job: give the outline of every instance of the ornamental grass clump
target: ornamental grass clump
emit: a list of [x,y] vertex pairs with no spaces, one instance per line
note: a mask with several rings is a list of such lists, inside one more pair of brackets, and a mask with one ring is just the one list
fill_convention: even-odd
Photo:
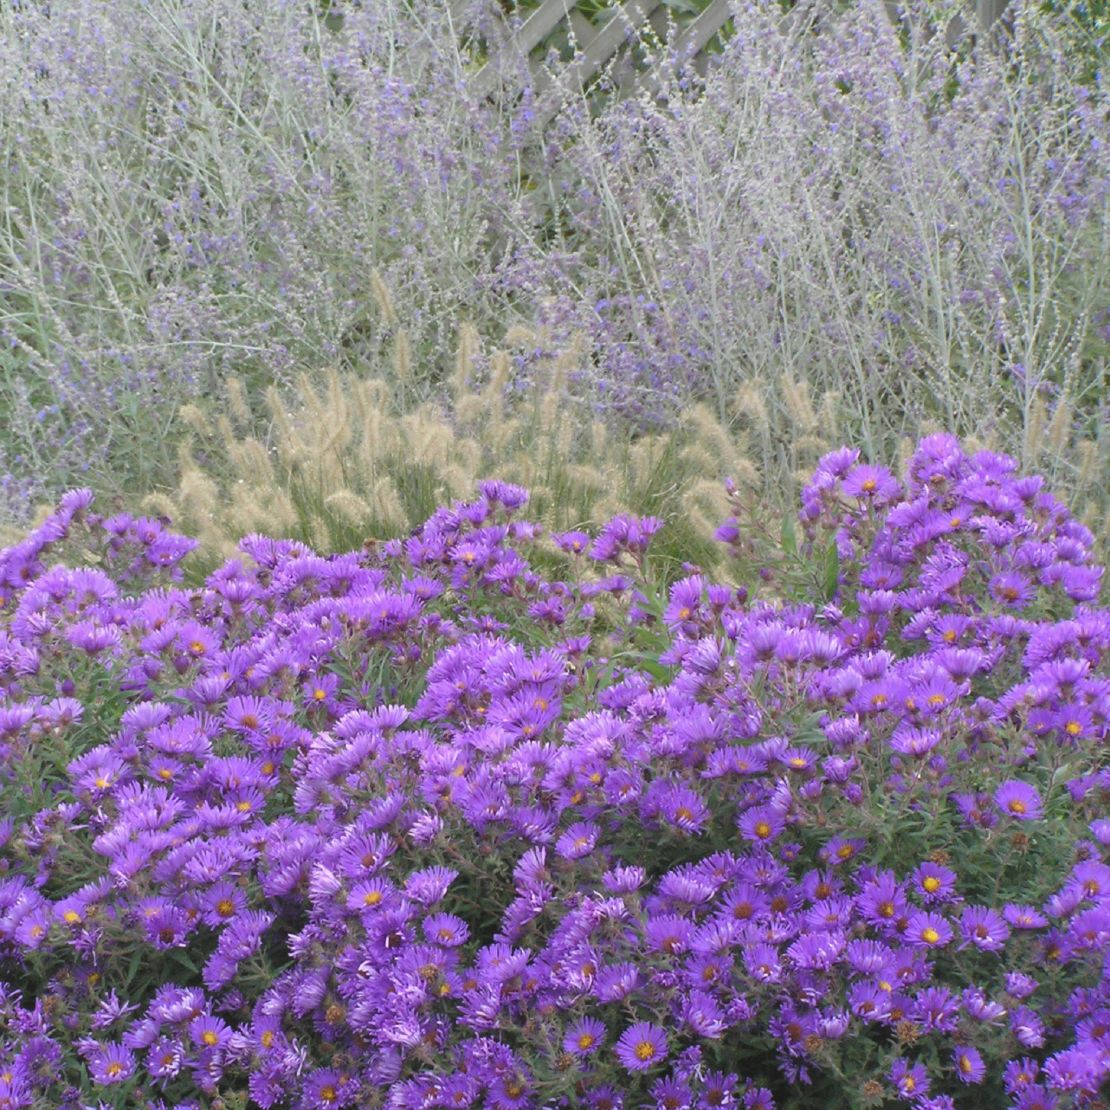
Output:
[[[150,494],[142,502],[143,511],[165,514],[199,537],[202,545],[189,567],[211,568],[234,553],[241,537],[258,530],[310,543],[318,552],[338,552],[419,527],[440,503],[466,495],[482,475],[528,486],[533,518],[559,531],[600,523],[617,513],[656,514],[668,519],[668,535],[655,552],[677,571],[684,560],[711,568],[719,557],[711,538],[714,524],[729,507],[721,481],[732,474],[750,495],[762,486],[761,474],[745,455],[747,433],[727,429],[707,406],[693,406],[678,429],[635,436],[591,414],[589,404],[567,387],[567,378],[584,360],[580,344],[540,357],[551,338],[520,327],[506,337],[502,348],[484,354],[474,327],[461,328],[449,398],[444,404],[405,402],[414,376],[404,332],[400,332],[387,368],[365,377],[335,371],[300,378],[296,391],[267,390],[264,406],[256,406],[239,378],[228,381],[220,417],[191,406],[184,414],[192,434],[181,443],[177,484],[171,492]],[[813,462],[834,443],[816,432],[818,419],[802,387],[784,383],[800,405],[792,459]],[[521,349],[530,351],[527,379],[521,382],[517,367]],[[835,424],[834,398],[827,398],[821,414]],[[752,406],[748,418],[756,429],[768,430]]]
[[692,570],[670,583],[653,555],[665,526],[659,518],[621,514],[594,531],[549,532],[526,518],[527,492],[503,481],[480,482],[479,497],[440,508],[410,537],[324,558],[302,543],[254,534],[197,589],[178,581],[188,543],[156,522],[99,517],[82,491],[0,559],[0,768],[5,779],[0,841],[0,1097],[13,1107],[274,1108],[856,1106],[1093,1108],[1110,1074],[1109,621],[1088,530],[1015,461],[936,435],[920,441],[900,479],[847,448],[825,455],[805,489],[797,524],[779,539],[740,514],[720,526],[730,572],[719,582]]

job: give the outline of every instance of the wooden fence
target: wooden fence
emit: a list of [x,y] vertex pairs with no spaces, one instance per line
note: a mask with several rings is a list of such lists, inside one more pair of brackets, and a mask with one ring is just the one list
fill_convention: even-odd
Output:
[[[662,0],[627,0],[616,4],[604,22],[597,26],[578,10],[575,0],[542,0],[513,33],[506,32],[505,42],[471,79],[478,93],[489,94],[505,82],[512,84],[524,65],[528,66],[537,102],[535,121],[542,128],[558,113],[567,95],[583,91],[589,81],[610,64],[636,39],[649,35],[668,44],[670,54],[681,61],[691,62],[703,73],[708,60],[706,49],[715,37],[723,33],[733,15],[731,0],[711,0],[701,12],[680,26],[676,25],[669,5]],[[575,44],[574,58],[554,71],[545,64],[545,45],[560,30]],[[980,30],[989,29],[1007,7],[1008,0],[976,0],[977,23]],[[461,20],[472,0],[449,0],[454,19]],[[954,20],[946,35],[952,46],[969,30]],[[897,0],[885,0],[892,22],[897,20]],[[650,72],[638,75],[649,87],[655,83]]]

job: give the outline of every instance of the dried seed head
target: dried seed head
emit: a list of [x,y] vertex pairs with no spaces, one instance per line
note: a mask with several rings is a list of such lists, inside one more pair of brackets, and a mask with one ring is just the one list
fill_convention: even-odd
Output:
[[179,415],[183,422],[198,434],[205,437],[212,435],[212,428],[204,413],[196,405],[186,404],[179,409]]
[[351,525],[358,526],[365,525],[370,519],[372,511],[367,502],[347,488],[342,488],[327,495],[324,502],[326,506],[332,509],[344,520]]
[[1047,422],[1047,411],[1043,399],[1037,395],[1033,400],[1030,406],[1025,431],[1025,457],[1028,463],[1032,463],[1040,456],[1044,443],[1044,439]]
[[475,362],[480,352],[480,337],[474,325],[468,321],[460,324],[456,346],[454,365],[451,383],[452,394],[456,402],[467,393],[471,376],[474,371]]
[[387,325],[393,328],[397,323],[397,317],[390,292],[380,272],[376,268],[371,271],[370,279],[371,291],[378,309]]
[[781,379],[781,388],[786,409],[788,414],[799,430],[810,432],[817,427],[817,417],[809,397],[808,385],[803,381],[795,382],[785,373]]
[[392,353],[392,367],[396,380],[401,383],[407,383],[411,381],[412,375],[411,347],[407,331],[399,330],[394,338]]
[[1062,456],[1065,452],[1071,437],[1071,423],[1074,410],[1066,397],[1061,397],[1056,406],[1047,430],[1047,445],[1056,457]]
[[242,425],[247,425],[251,423],[252,417],[245,388],[241,380],[236,377],[228,377],[225,388],[228,410],[234,419]]

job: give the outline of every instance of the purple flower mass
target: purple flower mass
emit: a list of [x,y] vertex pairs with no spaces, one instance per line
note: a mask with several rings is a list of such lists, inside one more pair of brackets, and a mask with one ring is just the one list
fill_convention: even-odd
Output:
[[[701,572],[666,581],[642,556],[655,524],[627,517],[575,548],[516,518],[527,502],[514,487],[487,486],[476,500],[441,509],[405,543],[325,557],[296,542],[248,536],[237,558],[188,588],[178,562],[140,563],[132,556],[161,525],[98,517],[90,500],[75,497],[0,559],[0,772],[11,809],[0,820],[0,1070],[10,1103],[79,1109],[137,1089],[164,1106],[199,1106],[232,1089],[273,1110],[360,1106],[388,1091],[389,1106],[789,1105],[799,1091],[831,1102],[842,1073],[916,1106],[982,1104],[1086,1107],[1110,1078],[1110,853],[1106,825],[1110,616],[1044,577],[1053,564],[1089,565],[1090,534],[998,455],[968,455],[948,436],[920,443],[903,485],[840,451],[820,463],[799,525],[798,560],[839,548],[835,585],[807,572],[763,594],[757,577],[721,590]],[[1036,595],[1019,613],[996,601],[990,584],[1018,566]],[[67,632],[88,622],[116,630],[102,651]],[[545,570],[587,552],[568,582]],[[561,622],[537,619],[534,606],[554,600]],[[962,525],[920,531],[933,513]],[[496,568],[514,566],[510,591]]]

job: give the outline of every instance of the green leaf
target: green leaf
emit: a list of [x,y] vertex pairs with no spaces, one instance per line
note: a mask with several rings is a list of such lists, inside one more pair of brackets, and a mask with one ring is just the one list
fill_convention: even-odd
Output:
[[651,675],[656,679],[664,682],[670,680],[672,676],[672,669],[659,662],[657,656],[646,652],[627,652],[619,656],[623,660],[627,659],[633,661],[635,666]]
[[790,513],[786,513],[783,518],[782,535],[782,547],[785,553],[792,556],[797,554],[797,541],[793,517]]
[[831,601],[835,597],[839,583],[839,557],[835,539],[830,542],[825,555],[823,569],[822,581],[826,599]]
[[140,968],[143,956],[143,948],[137,947],[132,954],[126,975],[126,982],[129,986],[135,982],[136,975]]

